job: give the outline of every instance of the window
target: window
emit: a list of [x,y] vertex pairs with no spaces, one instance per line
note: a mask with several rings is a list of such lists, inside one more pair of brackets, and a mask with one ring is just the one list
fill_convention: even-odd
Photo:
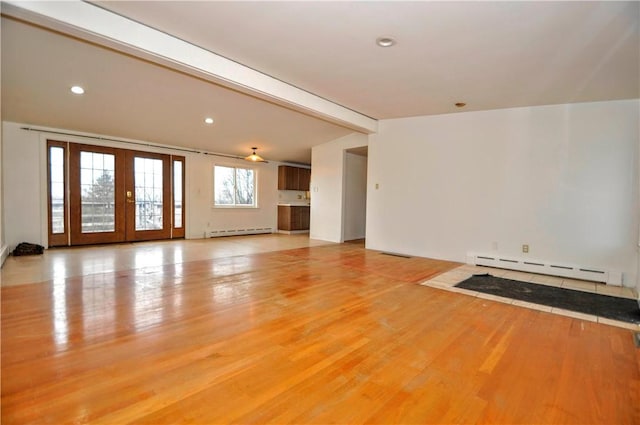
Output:
[[217,207],[256,207],[255,186],[256,188],[255,170],[236,167],[214,166],[214,205]]
[[67,143],[48,140],[48,174],[48,242],[49,246],[63,246],[68,244],[68,236],[67,181],[67,174],[66,169],[67,165],[68,149]]
[[184,173],[183,168],[184,158],[176,159],[174,157],[173,164],[173,210],[174,208],[173,225],[174,229],[181,229],[183,226],[183,177]]
[[64,177],[65,166],[64,162],[65,158],[65,147],[53,145],[49,147],[49,159],[50,209],[50,224],[51,234],[65,234],[65,215],[64,211],[65,193],[65,175]]

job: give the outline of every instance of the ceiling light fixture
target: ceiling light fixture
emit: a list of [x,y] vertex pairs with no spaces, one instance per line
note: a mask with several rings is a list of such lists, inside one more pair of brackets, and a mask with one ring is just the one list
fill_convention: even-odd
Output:
[[376,44],[381,47],[390,47],[396,44],[396,40],[390,37],[380,37],[376,39]]
[[458,102],[454,104],[456,105],[455,106],[459,108],[461,108],[467,105],[465,104],[467,103],[462,102]]
[[79,95],[84,94],[85,90],[80,86],[72,86],[70,90],[71,90],[72,93]]
[[214,121],[213,118],[208,117],[204,119],[204,122],[207,124],[213,124]]
[[244,158],[245,160],[255,162],[266,162],[263,158],[256,154],[257,147],[252,147],[253,153],[250,155]]

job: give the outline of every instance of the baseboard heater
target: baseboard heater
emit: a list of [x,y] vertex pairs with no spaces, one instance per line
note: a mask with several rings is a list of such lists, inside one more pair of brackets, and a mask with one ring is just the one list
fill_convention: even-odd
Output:
[[542,274],[584,280],[599,282],[603,282],[609,285],[618,286],[622,286],[622,273],[617,271],[605,270],[599,268],[579,266],[546,261],[527,259],[515,257],[509,257],[487,254],[468,254],[467,259],[467,263],[477,265]]
[[212,238],[217,237],[230,236],[249,235],[264,234],[268,234],[273,233],[273,228],[267,227],[257,227],[255,228],[232,229],[220,230],[212,230],[205,233],[205,237]]

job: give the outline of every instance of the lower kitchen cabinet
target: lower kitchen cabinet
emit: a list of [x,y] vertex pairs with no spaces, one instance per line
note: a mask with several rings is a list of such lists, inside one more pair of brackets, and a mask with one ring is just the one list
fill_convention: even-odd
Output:
[[300,230],[309,230],[310,224],[310,206],[286,206],[278,205],[278,229],[281,230],[291,231]]

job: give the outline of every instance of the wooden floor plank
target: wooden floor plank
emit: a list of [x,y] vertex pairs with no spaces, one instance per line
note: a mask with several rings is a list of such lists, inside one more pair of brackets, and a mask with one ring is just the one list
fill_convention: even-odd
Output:
[[396,257],[365,249],[360,242],[255,253],[51,279],[44,282],[1,287],[2,375],[2,424],[56,423],[149,424],[172,423],[563,423],[640,423],[640,352],[632,342],[631,331],[414,284],[458,265],[429,259]]

